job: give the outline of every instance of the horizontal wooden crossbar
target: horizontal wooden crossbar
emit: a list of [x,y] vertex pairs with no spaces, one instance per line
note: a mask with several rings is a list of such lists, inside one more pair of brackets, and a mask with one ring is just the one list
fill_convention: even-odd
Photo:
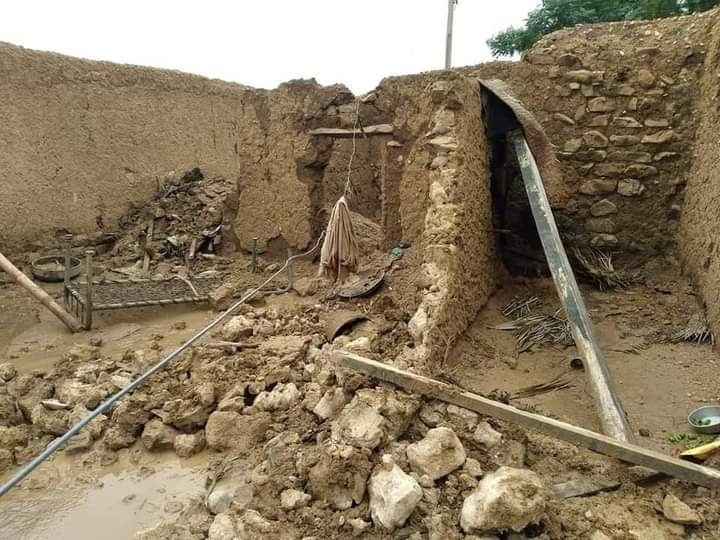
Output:
[[620,441],[598,433],[557,420],[521,410],[457,388],[451,385],[405,371],[349,352],[338,351],[335,358],[339,365],[396,385],[412,392],[444,401],[476,412],[483,415],[494,417],[623,461],[650,468],[683,480],[714,489],[720,489],[720,471],[680,460],[630,443]]

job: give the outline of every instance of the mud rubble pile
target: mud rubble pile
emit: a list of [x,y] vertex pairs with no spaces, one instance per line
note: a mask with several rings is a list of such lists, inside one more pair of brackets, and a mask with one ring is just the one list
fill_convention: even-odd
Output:
[[[390,321],[327,341],[323,331],[323,317],[334,307],[330,303],[297,305],[282,311],[260,304],[243,308],[215,337],[243,343],[241,350],[207,341],[166,369],[72,439],[65,451],[89,467],[112,464],[123,447],[137,453],[171,451],[184,458],[205,451],[209,457],[205,498],[188,503],[176,521],[137,533],[135,539],[364,538],[587,538],[675,538],[716,528],[719,505],[706,490],[677,482],[653,483],[643,476],[631,475],[624,465],[439,401],[425,400],[337,366],[332,353],[343,348],[378,360],[410,344],[404,321]],[[0,366],[0,468],[7,470],[30,459],[113,392],[126,385],[161,357],[162,335],[145,347],[114,358],[104,357],[102,341],[76,347],[49,371],[18,374],[10,364]],[[620,490],[588,498],[562,499],[551,496],[552,484],[581,477],[621,482]],[[390,313],[385,301],[367,306],[370,314]]]

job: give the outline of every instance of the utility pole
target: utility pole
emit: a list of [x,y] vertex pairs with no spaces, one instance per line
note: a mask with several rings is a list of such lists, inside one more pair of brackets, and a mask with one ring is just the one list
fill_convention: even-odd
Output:
[[446,47],[445,65],[445,69],[450,69],[452,61],[452,44],[453,26],[454,10],[458,0],[448,0],[448,13],[447,24]]

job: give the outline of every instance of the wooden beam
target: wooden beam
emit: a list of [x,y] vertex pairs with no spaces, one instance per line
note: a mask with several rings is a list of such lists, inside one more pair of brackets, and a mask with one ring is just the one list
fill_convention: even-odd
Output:
[[394,126],[390,124],[381,124],[364,127],[361,129],[324,128],[317,128],[309,131],[310,135],[315,136],[328,136],[340,138],[350,138],[354,136],[373,135],[389,135],[393,134]]
[[561,240],[536,162],[521,130],[511,132],[510,136],[515,148],[529,201],[537,228],[549,266],[575,342],[584,363],[591,390],[604,433],[618,440],[630,442],[635,440],[621,403],[613,387],[606,361],[597,343],[592,326],[581,294]]
[[0,268],[16,281],[20,286],[24,288],[36,299],[68,327],[71,332],[77,332],[82,328],[82,324],[74,317],[53,300],[51,296],[38,286],[16,267],[5,257],[0,252]]
[[401,387],[408,391],[434,398],[489,416],[518,425],[596,452],[634,464],[644,466],[680,479],[713,489],[720,489],[720,471],[680,460],[645,448],[557,420],[532,413],[464,391],[451,385],[405,371],[344,351],[340,351],[335,354],[335,360],[340,366],[354,370]]

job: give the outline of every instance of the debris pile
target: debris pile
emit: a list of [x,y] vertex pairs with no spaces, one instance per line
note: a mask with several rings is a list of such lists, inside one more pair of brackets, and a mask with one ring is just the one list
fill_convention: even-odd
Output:
[[228,236],[232,228],[226,225],[234,220],[232,210],[237,197],[235,181],[219,177],[206,177],[199,168],[195,168],[178,177],[170,176],[162,181],[158,180],[158,190],[154,200],[141,208],[135,208],[119,221],[122,232],[111,251],[113,269],[131,265],[131,270],[125,268],[122,274],[135,274],[132,269],[148,271],[148,265],[154,268],[163,263],[186,265],[192,259],[212,259],[231,246]]
[[[147,452],[173,451],[183,459],[205,450],[209,455],[207,490],[204,500],[187,503],[174,523],[164,523],[135,535],[138,540],[165,538],[319,538],[376,537],[395,533],[407,538],[462,538],[462,534],[497,535],[512,532],[540,538],[573,538],[594,526],[610,533],[619,526],[599,515],[588,522],[588,504],[579,499],[553,500],[549,487],[582,464],[594,478],[624,478],[624,467],[596,456],[588,461],[573,447],[493,421],[492,425],[473,412],[438,401],[424,400],[386,386],[376,386],[371,379],[337,366],[332,355],[341,348],[379,359],[379,348],[395,348],[379,334],[326,337],[323,326],[328,304],[297,305],[282,311],[272,307],[246,306],[218,332],[218,337],[237,339],[238,348],[199,346],[165,370],[79,434],[65,450],[88,464],[109,464],[117,459],[117,450],[139,444]],[[100,402],[159,358],[157,351],[137,349],[117,358],[106,357],[100,341],[94,346],[77,346],[49,372],[20,375],[9,365],[0,365],[0,465],[6,470],[26,461]],[[671,499],[663,507],[669,520],[683,520],[684,526],[697,527],[695,516]]]

